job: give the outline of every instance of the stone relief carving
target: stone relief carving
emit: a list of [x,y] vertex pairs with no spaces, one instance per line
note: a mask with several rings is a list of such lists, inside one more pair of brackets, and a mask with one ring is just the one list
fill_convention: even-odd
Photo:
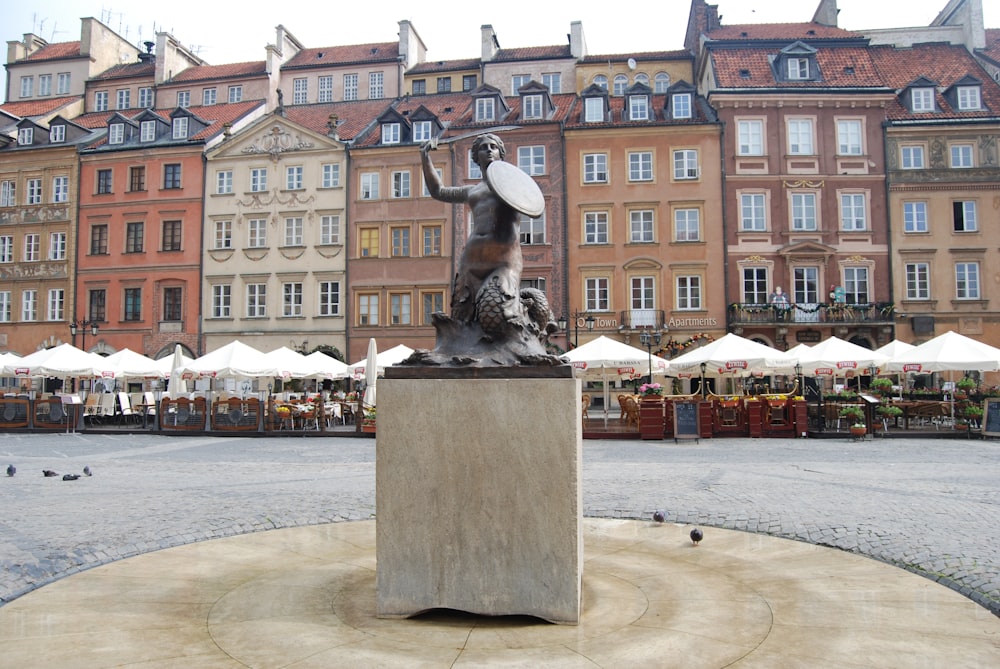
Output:
[[299,136],[288,133],[283,127],[275,125],[271,128],[270,133],[263,136],[253,144],[243,149],[241,153],[250,154],[268,154],[272,161],[277,161],[281,154],[289,152],[313,148],[313,143],[305,141]]

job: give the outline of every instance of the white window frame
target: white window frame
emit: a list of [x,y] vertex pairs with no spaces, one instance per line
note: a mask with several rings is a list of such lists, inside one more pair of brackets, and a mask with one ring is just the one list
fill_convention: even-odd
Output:
[[180,116],[172,119],[172,139],[186,139],[188,136],[189,119],[185,116]]
[[140,122],[140,142],[144,143],[148,142],[152,142],[156,140],[156,131],[157,121],[153,120],[144,120]]
[[634,121],[649,120],[650,115],[649,112],[650,107],[648,95],[630,95],[628,99],[629,108],[629,120]]
[[124,130],[125,126],[124,123],[114,123],[109,124],[108,135],[108,144],[115,145],[122,144],[124,141]]
[[624,95],[625,91],[628,87],[628,77],[623,74],[618,74],[613,77],[613,90],[612,95],[616,97],[620,97]]
[[339,281],[319,281],[317,284],[317,316],[339,316],[341,309],[341,289]]
[[231,284],[212,284],[212,318],[231,318],[232,294],[232,288]]
[[333,102],[333,75],[322,75],[318,77],[317,84],[317,102],[322,103]]
[[903,233],[925,233],[929,232],[927,201],[903,201]]
[[584,98],[584,121],[587,123],[600,123],[605,121],[605,107],[603,98],[594,96]]
[[247,224],[247,244],[248,248],[267,248],[268,244],[267,239],[267,221],[263,218],[248,219]]
[[764,155],[764,130],[763,132],[764,122],[760,119],[742,119],[737,122],[738,131],[737,136],[737,154],[743,156],[759,156]]
[[911,112],[916,113],[931,112],[935,111],[934,96],[934,89],[927,87],[911,88]]
[[413,122],[412,129],[413,142],[424,142],[429,141],[432,137],[433,130],[432,121],[426,120]]
[[767,267],[742,267],[741,301],[745,304],[767,304],[769,279]]
[[396,144],[400,143],[401,129],[400,123],[395,122],[393,123],[384,123],[381,127],[381,144]]
[[[978,232],[978,221],[977,202],[974,200],[957,200],[952,203],[953,215],[953,227],[955,232],[964,233]],[[959,228],[959,221],[957,217],[959,210],[961,214],[961,228]]]
[[837,122],[838,155],[842,155],[859,156],[863,154],[863,124],[861,119],[839,119]]
[[225,194],[233,194],[233,170],[229,169],[230,170],[218,170],[216,173],[216,194],[224,195]]
[[202,102],[203,106],[211,106],[217,104],[218,96],[218,91],[214,86],[209,88],[205,88],[202,92],[203,96],[203,100]]
[[177,96],[177,107],[183,108],[187,108],[191,106],[190,101],[190,91],[178,91]]
[[321,188],[336,188],[340,186],[340,163],[323,163],[321,169]]
[[38,320],[38,291],[35,289],[22,290],[21,320],[27,322],[33,322]]
[[242,85],[232,85],[228,87],[227,95],[228,103],[237,103],[242,101],[243,97],[243,89]]
[[36,233],[24,234],[23,256],[24,262],[37,262],[41,260],[40,245],[40,234]]
[[299,105],[308,104],[308,79],[304,77],[293,79],[293,89],[292,104]]
[[303,307],[303,303],[304,291],[302,282],[283,282],[282,287],[282,317],[287,318],[295,318],[304,316]]
[[66,126],[62,124],[58,124],[50,126],[49,139],[50,143],[61,143],[65,142]]
[[980,86],[959,86],[957,89],[957,95],[958,109],[961,111],[971,111],[981,109],[981,90]]
[[340,214],[328,214],[320,216],[320,245],[339,245],[341,233],[340,230]]
[[561,73],[556,72],[554,73],[542,73],[542,84],[548,88],[551,94],[561,94]]
[[632,151],[628,153],[628,182],[648,182],[653,181],[653,151]]
[[14,262],[14,237],[11,235],[0,235],[0,263],[5,264]]
[[867,218],[867,198],[865,193],[840,193],[840,209],[841,231],[863,231],[868,229]]
[[284,242],[283,246],[288,247],[299,247],[304,245],[304,219],[299,215],[294,217],[286,217],[284,220]]
[[981,299],[981,276],[980,267],[978,262],[955,262],[955,300],[977,300]]
[[588,184],[607,184],[609,179],[608,166],[608,154],[604,153],[590,153],[583,155],[583,183]]
[[655,215],[653,209],[632,209],[628,211],[629,217],[629,243],[634,244],[645,244],[656,242],[655,226]]
[[379,71],[369,73],[369,93],[368,97],[370,100],[381,99],[385,97],[384,86],[384,72]]
[[304,167],[300,165],[295,165],[293,166],[286,166],[286,190],[302,190],[304,187]]
[[96,91],[94,95],[94,111],[99,112],[108,111],[109,105],[109,96],[108,91]]
[[12,322],[12,292],[8,290],[0,291],[0,322]]
[[233,248],[233,228],[231,220],[219,220],[214,222],[214,249],[220,250]]
[[526,119],[541,119],[543,115],[543,98],[541,94],[523,95],[522,110],[522,116]]
[[116,110],[126,110],[131,108],[130,101],[130,89],[118,89],[116,92]]
[[900,147],[900,164],[902,169],[924,169],[925,163],[925,155],[924,146],[920,145],[904,145]]
[[66,259],[67,249],[67,232],[51,232],[50,236],[48,256],[48,260],[53,261],[60,261]]
[[30,146],[33,142],[33,128],[28,127],[18,129],[18,145],[23,146]]
[[398,171],[393,171],[391,175],[391,197],[394,199],[409,198],[411,193],[411,185],[410,172],[407,170],[402,170]]
[[812,119],[798,118],[788,118],[787,123],[788,151],[789,155],[814,155],[814,124]]
[[359,199],[364,200],[375,200],[379,199],[379,172],[364,172],[360,174],[360,186]]
[[69,176],[55,176],[52,180],[52,203],[59,203],[68,202],[69,198]]
[[16,182],[13,180],[4,180],[0,182],[0,207],[11,207],[16,206]]
[[519,237],[521,245],[541,245],[546,243],[546,220],[544,212],[538,217],[533,218],[522,214],[519,217],[520,224],[519,229]]
[[64,320],[65,316],[65,289],[60,288],[48,289],[47,308],[47,320],[51,322],[56,322]]
[[699,160],[698,151],[695,149],[681,149],[673,151],[673,175],[675,180],[691,180],[700,178]]
[[675,309],[679,311],[695,311],[702,310],[702,304],[703,300],[702,291],[702,276],[695,274],[691,275],[679,275],[675,277]]
[[343,84],[344,100],[349,101],[358,100],[358,75],[354,73],[343,75]]
[[152,87],[140,87],[138,90],[138,107],[145,109],[152,109],[155,105],[154,91]]
[[849,266],[843,268],[843,284],[845,291],[846,300],[848,304],[869,304],[871,301],[871,280],[869,268],[864,266]]
[[25,205],[36,205],[41,204],[43,195],[42,190],[42,179],[38,178],[30,178],[25,180]]
[[950,155],[950,167],[953,169],[966,169],[974,167],[974,163],[973,159],[974,151],[972,144],[960,143],[962,144],[952,144],[949,151]]
[[679,208],[674,210],[674,238],[676,242],[698,242],[702,241],[700,231],[700,210],[697,208]]
[[254,167],[250,169],[250,192],[267,192],[267,167]]
[[740,230],[744,232],[762,232],[767,230],[768,221],[767,198],[765,193],[740,193],[740,215],[741,225]]
[[545,147],[542,145],[535,145],[531,146],[522,146],[518,147],[518,167],[527,174],[534,176],[539,175],[544,175],[546,172],[546,162]]
[[814,231],[819,229],[818,195],[814,192],[791,192],[790,197],[790,229],[795,232],[804,231]]
[[604,245],[609,243],[610,233],[610,228],[609,224],[610,220],[609,212],[605,210],[589,211],[584,212],[583,221],[584,228],[583,233],[583,243],[589,245]]
[[585,311],[590,312],[606,312],[610,310],[610,280],[606,277],[586,277],[584,281],[585,291]]
[[52,74],[40,74],[38,81],[38,96],[47,96],[51,95],[51,90]]
[[495,121],[495,110],[496,102],[494,98],[490,97],[476,99],[475,118],[477,122]]
[[789,57],[786,61],[786,71],[788,80],[806,80],[810,79],[810,64],[808,58],[798,57]]
[[693,109],[692,106],[692,93],[678,93],[671,96],[671,104],[672,118],[677,119],[688,119],[692,118]]
[[57,74],[57,95],[66,95],[70,93],[71,85],[71,73],[66,72]]
[[916,261],[910,262],[904,264],[905,299],[910,300],[930,300],[930,263],[922,261]]
[[33,96],[34,84],[34,80],[33,76],[22,76],[20,80],[20,98],[29,98]]
[[246,285],[246,318],[266,318],[267,314],[267,283],[250,283]]

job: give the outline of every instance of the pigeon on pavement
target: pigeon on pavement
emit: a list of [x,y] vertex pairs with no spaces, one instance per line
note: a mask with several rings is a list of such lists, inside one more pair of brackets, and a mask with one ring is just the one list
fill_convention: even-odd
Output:
[[6,473],[8,477],[12,477],[14,476],[16,472],[16,468],[13,464],[9,464],[6,470]]
[[87,476],[92,476],[92,472],[90,466],[89,468],[89,465],[83,468],[83,474]]
[[653,520],[656,522],[661,523],[665,521],[665,514],[662,510],[658,510],[653,513]]
[[702,530],[698,528],[693,528],[690,533],[690,538],[696,547],[702,539],[704,535]]
[[43,476],[48,477],[53,477],[58,476],[58,473],[54,471],[45,469],[44,471],[43,469]]
[[80,474],[67,474],[63,475],[62,480],[67,481],[71,481],[76,480],[80,478]]

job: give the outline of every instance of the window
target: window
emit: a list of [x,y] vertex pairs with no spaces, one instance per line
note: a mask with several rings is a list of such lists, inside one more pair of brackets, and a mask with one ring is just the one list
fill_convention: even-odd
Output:
[[12,263],[14,260],[14,238],[10,235],[0,236],[0,263]]
[[293,98],[292,103],[298,105],[306,104],[308,101],[308,80],[305,78],[295,78],[293,81]]
[[476,88],[477,82],[477,76],[473,74],[471,75],[463,75],[463,84],[462,91],[470,91]]
[[248,237],[247,248],[267,248],[266,219],[249,219],[247,222]]
[[738,123],[738,155],[763,155],[763,121],[759,120],[740,120]]
[[589,277],[585,279],[585,311],[608,311],[610,307],[609,298],[610,293],[609,280],[603,277]]
[[434,322],[432,317],[434,313],[440,313],[444,311],[444,294],[440,292],[422,292],[423,314],[422,323],[425,325],[430,325]]
[[123,123],[113,123],[109,125],[108,139],[108,143],[113,145],[118,144],[122,144],[124,141],[124,129],[125,127]]
[[126,110],[130,108],[130,89],[120,89],[116,91],[116,109],[121,110]]
[[838,151],[839,155],[862,155],[862,124],[861,120],[853,119],[837,121]]
[[584,183],[608,183],[607,158],[607,154],[600,153],[598,154],[585,154],[583,157],[583,166],[584,172],[583,179]]
[[593,84],[601,88],[605,91],[608,91],[608,80],[607,76],[603,75],[596,75],[593,80]]
[[528,119],[540,119],[543,115],[543,97],[540,95],[525,95],[523,98],[523,104],[522,117]]
[[203,106],[209,106],[217,104],[217,89],[213,87],[214,88],[207,88],[202,90],[203,98],[202,102]]
[[542,73],[542,82],[549,90],[553,94],[561,94],[561,73]]
[[317,314],[320,316],[338,316],[340,313],[340,283],[336,281],[321,281],[317,283],[318,301],[318,307]]
[[468,179],[482,179],[482,172],[480,166],[475,160],[475,155],[470,149],[468,153]]
[[367,172],[360,175],[360,199],[365,200],[373,200],[379,198],[379,173],[375,172]]
[[344,97],[344,101],[358,100],[358,74],[346,74],[343,79]]
[[916,113],[919,112],[932,112],[935,110],[934,99],[934,90],[931,88],[913,88],[911,91],[911,111]]
[[864,267],[847,267],[843,269],[844,275],[844,286],[846,301],[849,304],[866,304],[870,302],[868,268]]
[[86,313],[88,320],[93,321],[104,322],[107,320],[106,315],[106,290],[102,289],[89,290],[88,301],[88,309]]
[[138,107],[145,109],[150,109],[155,106],[154,99],[153,88],[149,87],[140,87],[138,90]]
[[66,126],[62,124],[51,125],[50,128],[49,138],[51,143],[60,143],[65,142],[65,136]]
[[333,102],[333,75],[322,75],[318,77],[318,86],[317,103]]
[[516,74],[512,76],[512,95],[516,95],[519,89],[523,86],[527,84],[531,81],[530,75],[526,74]]
[[371,72],[369,75],[369,99],[380,99],[384,97],[384,72]]
[[286,190],[301,190],[303,187],[303,166],[288,166],[286,169]]
[[670,77],[667,73],[659,72],[654,77],[654,94],[662,94],[666,93],[670,85]]
[[184,139],[188,137],[188,117],[182,116],[173,119],[172,124],[172,139]]
[[66,250],[67,236],[65,232],[52,232],[50,235],[48,259],[54,261],[66,260]]
[[977,231],[977,222],[976,201],[955,201],[953,204],[953,223],[955,232],[973,232]]
[[788,119],[788,153],[794,155],[811,155],[814,153],[813,146],[813,125],[811,119]]
[[262,318],[266,317],[266,284],[260,283],[251,283],[246,286],[246,318]]
[[793,301],[797,304],[815,304],[819,302],[819,268],[814,266],[808,266],[806,267],[797,267],[793,269]]
[[33,179],[26,179],[26,199],[25,204],[30,205],[34,205],[41,204],[42,200],[42,179],[33,178]]
[[410,257],[410,229],[401,227],[393,227],[390,232],[391,238],[391,253],[392,257]]
[[166,164],[164,167],[164,189],[181,189],[181,164]]
[[628,99],[629,120],[634,121],[645,120],[649,120],[649,103],[648,96],[642,95],[630,95]]
[[692,95],[689,93],[678,93],[671,96],[672,115],[674,119],[686,119],[692,117]]
[[12,296],[11,291],[7,290],[8,291],[0,291],[0,322],[12,322]]
[[163,291],[163,321],[180,322],[182,318],[183,305],[182,304],[182,289],[179,287],[166,287]]
[[675,240],[678,242],[696,242],[700,241],[700,211],[697,209],[677,209],[674,213],[674,218]]
[[904,233],[924,233],[928,232],[927,206],[926,202],[918,201],[903,202]]
[[371,228],[361,228],[359,231],[359,257],[379,257],[380,241],[379,229],[376,226]]
[[241,85],[234,85],[228,87],[228,103],[237,103],[242,101],[243,97],[243,89]]
[[126,238],[125,253],[142,253],[144,250],[144,222],[130,222],[126,224]]
[[181,251],[181,234],[182,230],[181,221],[164,221],[162,225],[162,251]]
[[145,173],[146,171],[144,166],[134,166],[129,168],[129,188],[130,192],[145,191]]
[[267,168],[250,168],[250,188],[251,192],[262,192],[267,190]]
[[397,294],[390,294],[390,325],[407,325],[411,324],[411,295],[407,293]]
[[673,152],[674,179],[679,180],[692,179],[696,179],[700,176],[698,164],[698,154],[697,150],[678,150]]
[[219,170],[216,174],[216,194],[231,194],[233,191],[233,170]]
[[334,188],[340,186],[340,163],[328,163],[322,165],[321,172],[321,188]]
[[363,326],[369,325],[371,326],[378,325],[379,321],[379,296],[376,294],[359,294],[358,325]]
[[190,107],[190,91],[179,91],[177,94],[177,107],[184,108]]
[[592,123],[603,122],[605,119],[605,112],[604,99],[600,97],[587,97],[584,102],[585,104],[585,111],[584,118],[585,122]]
[[414,142],[424,142],[431,139],[433,130],[431,121],[414,121],[412,128],[412,138]]
[[107,194],[112,193],[112,169],[99,169],[96,174],[97,178],[97,194]]
[[22,146],[30,146],[33,142],[33,128],[28,127],[19,129],[18,134],[18,144]]
[[303,284],[299,282],[286,282],[282,284],[282,317],[299,317],[303,316]]
[[901,163],[903,169],[924,169],[924,150],[923,146],[901,146]]
[[410,171],[396,171],[391,174],[392,180],[392,192],[391,196],[394,198],[406,198],[410,197]]
[[27,98],[33,96],[34,80],[33,76],[22,76],[20,82],[20,98]]
[[609,229],[608,214],[606,211],[584,212],[584,244],[607,244],[609,241]]
[[96,91],[94,99],[94,111],[99,112],[107,111],[109,107],[109,99],[107,91]]
[[748,304],[766,304],[768,296],[768,284],[766,268],[758,267],[745,267],[742,272],[742,302]]
[[958,105],[958,109],[962,111],[971,110],[979,110],[981,107],[981,94],[979,86],[961,86],[957,88]]
[[653,210],[632,210],[629,212],[630,226],[630,234],[629,241],[632,243],[650,243],[655,241],[654,237]]
[[108,226],[104,224],[91,225],[90,246],[90,255],[104,255],[108,254]]
[[381,125],[381,144],[398,144],[400,141],[400,123],[386,123]]
[[544,146],[526,146],[518,148],[518,166],[521,170],[530,175],[541,175],[545,173],[545,150]]
[[840,197],[841,215],[841,229],[845,231],[859,231],[867,229],[866,198],[864,194],[854,193],[855,194],[842,193]]
[[141,288],[126,288],[124,291],[124,309],[123,320],[132,322],[141,321],[142,317],[142,292]]
[[545,218],[544,213],[539,217],[535,218],[531,218],[525,215],[519,215],[520,226],[519,237],[521,245],[537,245],[545,243]]
[[696,275],[685,276],[676,276],[676,308],[681,311],[698,310],[702,309],[701,281],[701,277]]
[[48,291],[47,314],[47,321],[60,321],[64,320],[65,294],[65,289],[51,289]]
[[69,198],[69,178],[66,176],[58,176],[53,178],[52,185],[52,202],[57,203],[67,202]]
[[787,68],[787,78],[791,80],[802,80],[810,78],[809,71],[809,60],[806,58],[788,58],[786,62]]
[[438,77],[436,81],[436,87],[438,93],[444,93],[452,91],[451,81],[451,77]]
[[153,120],[145,120],[140,123],[140,142],[151,142],[156,140],[156,133],[157,121]]
[[930,281],[929,264],[925,262],[914,262],[912,263],[907,263],[904,270],[906,286],[906,299],[911,300],[930,300]]
[[426,94],[426,79],[417,79],[412,81],[412,93],[414,96]]
[[811,230],[817,230],[816,205],[816,195],[813,193],[792,193],[791,200],[792,229],[796,231]]
[[21,320],[28,322],[36,321],[38,317],[38,291],[33,289],[22,291],[22,299]]
[[965,299],[976,300],[980,299],[980,279],[979,264],[976,262],[960,262],[955,264],[956,292],[956,299],[960,300]]
[[40,248],[40,235],[36,233],[24,234],[24,262],[36,262],[41,259]]
[[16,182],[12,180],[5,180],[0,183],[0,206],[5,207],[12,207],[16,205]]
[[950,147],[951,163],[951,168],[969,168],[973,167],[973,147],[969,144],[955,144]]
[[304,230],[302,217],[285,217],[284,236],[284,246],[288,247],[295,246],[302,246],[304,243]]
[[613,96],[623,96],[628,84],[628,78],[623,74],[619,74],[614,77],[613,82]]
[[495,119],[495,100],[492,98],[478,98],[476,101],[476,114],[475,119],[477,122],[492,121]]
[[70,90],[71,78],[71,73],[59,73],[57,76],[57,95],[64,95],[69,94]]
[[442,237],[443,231],[441,225],[426,225],[421,228],[422,244],[422,257],[440,257],[442,253]]
[[653,177],[652,168],[652,152],[628,152],[629,172],[629,181],[651,181]]
[[45,74],[43,75],[39,75],[39,81],[38,92],[39,96],[47,96],[51,95],[52,79],[52,74]]
[[340,215],[323,215],[320,219],[320,245],[335,245],[340,244]]
[[229,318],[231,315],[231,285],[227,284],[217,284],[212,286],[212,318]]
[[232,237],[232,221],[215,221],[215,249],[229,249],[233,248]]

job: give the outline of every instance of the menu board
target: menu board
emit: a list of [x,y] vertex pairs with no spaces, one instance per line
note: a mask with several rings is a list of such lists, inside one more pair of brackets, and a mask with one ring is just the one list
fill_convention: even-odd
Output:
[[984,402],[984,410],[982,428],[983,435],[996,437],[1000,436],[1000,398],[987,398]]
[[674,417],[674,437],[675,441],[679,439],[688,438],[699,439],[698,412],[698,402],[673,401]]

